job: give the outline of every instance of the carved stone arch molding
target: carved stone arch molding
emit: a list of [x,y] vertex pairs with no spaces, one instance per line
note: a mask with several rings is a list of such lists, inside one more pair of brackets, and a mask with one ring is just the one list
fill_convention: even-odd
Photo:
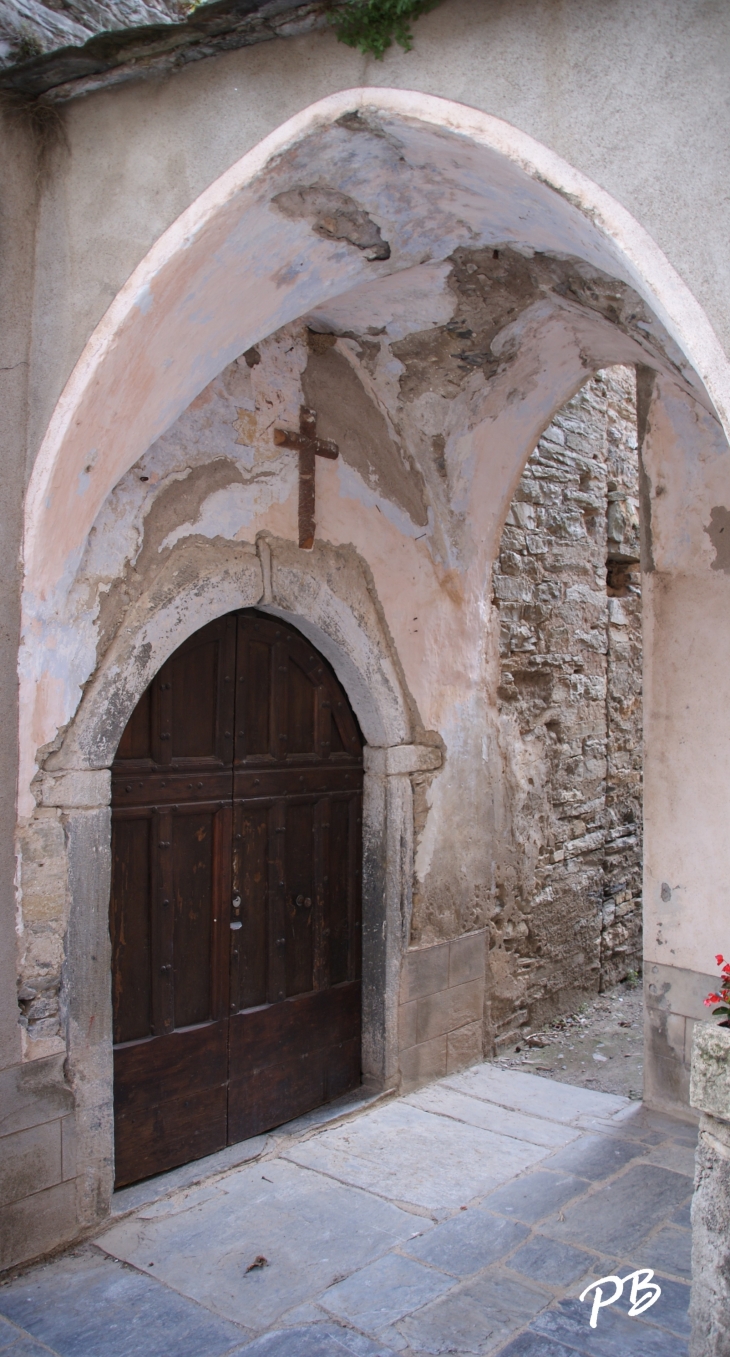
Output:
[[376,1090],[393,1086],[398,1080],[398,995],[402,956],[408,944],[413,868],[413,811],[410,773],[439,767],[442,753],[438,747],[412,743],[418,724],[363,564],[354,550],[321,546],[303,554],[291,543],[261,536],[256,544],[190,539],[176,546],[145,593],[133,605],[99,665],[58,750],[50,754],[34,788],[40,806],[57,808],[63,814],[69,910],[63,981],[68,1074],[75,1097],[80,1170],[80,1218],[90,1223],[106,1210],[113,1183],[113,1122],[111,960],[108,920],[111,861],[110,767],[119,741],[137,701],[167,658],[191,635],[215,618],[238,608],[256,606],[293,624],[328,658],[348,694],[366,742],[363,823],[363,1073],[365,1083]]

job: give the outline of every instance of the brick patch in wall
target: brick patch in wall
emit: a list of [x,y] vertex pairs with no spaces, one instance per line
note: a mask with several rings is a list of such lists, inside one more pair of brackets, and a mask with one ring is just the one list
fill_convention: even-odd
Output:
[[399,1044],[402,1087],[407,1090],[483,1059],[483,1015],[485,988],[485,960],[486,930],[480,930],[453,940],[411,949],[406,954],[403,966],[399,1010]]

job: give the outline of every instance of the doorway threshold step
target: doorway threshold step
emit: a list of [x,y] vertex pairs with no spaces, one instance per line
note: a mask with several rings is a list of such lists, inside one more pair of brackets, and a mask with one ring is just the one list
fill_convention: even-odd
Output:
[[282,1141],[305,1139],[309,1133],[359,1113],[392,1096],[391,1092],[376,1092],[360,1088],[312,1111],[267,1133],[249,1138],[205,1157],[117,1191],[113,1194],[110,1213],[111,1219],[118,1219],[133,1211],[161,1200],[175,1192],[198,1184],[208,1178],[222,1174],[261,1157],[267,1150],[279,1152],[283,1148]]

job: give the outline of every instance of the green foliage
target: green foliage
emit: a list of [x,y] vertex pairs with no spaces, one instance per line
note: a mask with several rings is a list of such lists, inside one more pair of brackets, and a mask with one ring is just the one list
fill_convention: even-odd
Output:
[[406,52],[412,49],[413,41],[410,23],[439,4],[441,0],[344,0],[344,4],[331,17],[338,39],[349,46],[358,48],[362,53],[382,60],[385,51],[396,41]]
[[24,26],[20,30],[13,44],[13,55],[16,62],[21,63],[42,55],[44,51],[43,41],[28,27]]

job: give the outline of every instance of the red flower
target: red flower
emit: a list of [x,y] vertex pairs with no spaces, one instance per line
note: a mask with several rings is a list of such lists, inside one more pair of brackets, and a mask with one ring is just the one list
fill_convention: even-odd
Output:
[[722,1003],[722,998],[719,994],[710,993],[703,1002],[705,1006],[710,1006],[714,1004]]
[[719,967],[723,964],[724,960],[723,956],[720,954],[716,954],[716,962]]

